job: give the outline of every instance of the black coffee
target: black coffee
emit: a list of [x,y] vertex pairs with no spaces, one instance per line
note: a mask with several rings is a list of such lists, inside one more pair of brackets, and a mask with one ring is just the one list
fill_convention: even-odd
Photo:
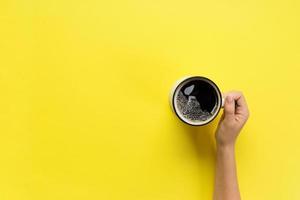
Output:
[[178,93],[176,100],[178,111],[187,119],[193,121],[205,121],[213,115],[218,102],[218,95],[215,89],[212,85],[207,82],[203,80],[193,80],[184,84]]

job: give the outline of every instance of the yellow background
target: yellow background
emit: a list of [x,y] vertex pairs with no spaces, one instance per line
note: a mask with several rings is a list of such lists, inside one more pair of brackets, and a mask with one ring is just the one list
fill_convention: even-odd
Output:
[[74,200],[78,199],[97,200],[202,200],[212,198],[215,157],[213,134],[217,121],[208,126],[200,128],[190,127],[179,121],[171,111],[168,102],[169,91],[174,81],[186,75],[204,75],[215,81],[222,91],[235,89],[244,91],[252,114],[238,140],[236,153],[240,188],[243,200],[300,200],[299,184],[300,174],[299,122],[300,116],[299,72],[300,62],[300,4],[298,0],[204,1],[188,0],[184,1],[158,0],[107,0],[74,0],[0,0],[0,200]]

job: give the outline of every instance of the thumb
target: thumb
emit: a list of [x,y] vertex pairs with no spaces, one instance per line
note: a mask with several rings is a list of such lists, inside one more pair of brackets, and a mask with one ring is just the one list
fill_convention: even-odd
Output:
[[234,116],[235,112],[235,103],[233,97],[229,95],[229,96],[226,97],[224,107],[225,118],[230,117],[230,118]]

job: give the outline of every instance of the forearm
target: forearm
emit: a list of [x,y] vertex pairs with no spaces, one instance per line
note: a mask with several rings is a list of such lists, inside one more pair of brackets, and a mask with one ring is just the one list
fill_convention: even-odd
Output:
[[238,185],[236,169],[234,145],[223,146],[219,145],[217,146],[216,165],[215,185],[214,194],[214,200],[240,200],[240,195]]

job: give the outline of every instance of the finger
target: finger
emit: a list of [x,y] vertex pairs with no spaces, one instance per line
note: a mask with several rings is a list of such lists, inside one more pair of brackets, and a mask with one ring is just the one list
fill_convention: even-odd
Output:
[[235,103],[233,97],[230,95],[226,95],[224,107],[225,118],[229,118],[234,117],[235,111]]
[[229,92],[225,95],[231,95],[236,103],[236,114],[240,114],[247,115],[248,117],[249,113],[249,112],[246,100],[243,94],[241,93],[243,92],[236,91],[233,91]]

